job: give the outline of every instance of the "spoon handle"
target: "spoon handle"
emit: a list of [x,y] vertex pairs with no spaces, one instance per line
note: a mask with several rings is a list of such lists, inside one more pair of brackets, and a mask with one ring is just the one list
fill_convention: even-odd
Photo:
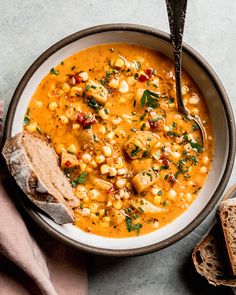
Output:
[[187,0],[166,0],[166,3],[168,15],[171,38],[175,62],[175,68],[176,90],[177,94],[178,108],[179,112],[183,113],[183,114],[187,115],[187,111],[184,106],[182,98],[181,85],[181,67],[182,49],[182,45],[183,35],[187,5]]

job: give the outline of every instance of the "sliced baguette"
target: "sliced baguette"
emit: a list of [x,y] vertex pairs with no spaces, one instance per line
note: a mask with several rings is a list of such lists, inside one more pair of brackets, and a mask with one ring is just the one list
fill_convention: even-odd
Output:
[[[230,253],[235,251],[235,239],[233,229],[236,230],[236,215],[233,214],[236,213],[236,197],[234,200],[236,189],[236,184],[229,189],[229,190],[224,197],[223,201],[221,203],[218,208],[218,214],[221,215],[220,220],[223,224],[227,215],[231,219],[226,221],[228,222],[231,228],[230,231],[226,229],[227,233],[226,235],[227,237],[225,241],[224,240],[225,232],[223,235],[222,231],[223,227],[216,222],[212,227],[209,232],[205,235],[195,248],[192,254],[193,263],[198,273],[206,278],[210,284],[212,284],[216,286],[221,285],[233,287],[236,287],[236,278],[231,275],[229,271],[229,267],[227,261],[227,257],[225,249],[225,246],[232,249],[227,251]],[[232,263],[234,263],[235,259],[234,253],[232,259]],[[230,211],[228,206],[232,206],[231,207]],[[231,234],[233,239],[231,241]]]
[[46,140],[41,137],[29,132],[22,132],[7,140],[4,145],[2,153],[8,166],[10,172],[23,191],[34,204],[49,215],[58,224],[70,223],[74,221],[74,214],[72,208],[79,206],[79,200],[74,196],[73,191],[67,179],[58,165],[58,157],[54,150]]
[[218,213],[221,226],[225,242],[225,248],[227,252],[227,256],[230,263],[229,262],[230,269],[232,276],[236,276],[236,199],[229,199],[224,201],[223,201],[218,208]]

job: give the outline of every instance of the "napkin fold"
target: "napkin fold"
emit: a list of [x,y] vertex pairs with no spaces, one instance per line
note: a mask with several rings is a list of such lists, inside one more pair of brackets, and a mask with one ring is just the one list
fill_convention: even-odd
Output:
[[[50,236],[35,224],[17,203],[17,192],[19,189],[9,175],[6,169],[2,156],[0,156],[0,295],[42,295],[87,295],[87,276],[84,255],[67,245],[61,243]],[[3,101],[0,101],[0,147],[1,143],[3,130]]]

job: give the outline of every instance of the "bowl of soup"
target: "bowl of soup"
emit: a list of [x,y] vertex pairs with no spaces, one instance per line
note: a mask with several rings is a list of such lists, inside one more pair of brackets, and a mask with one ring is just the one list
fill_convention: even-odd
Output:
[[51,219],[22,201],[23,205],[33,218],[46,230],[61,240],[82,250],[104,255],[127,256],[143,254],[159,250],[177,241],[193,230],[211,211],[221,196],[232,170],[235,150],[235,130],[233,114],[228,97],[218,77],[202,57],[188,45],[184,44],[183,55],[182,93],[185,105],[191,114],[200,116],[208,136],[203,146],[198,126],[192,121],[187,120],[177,111],[174,68],[169,35],[155,29],[136,25],[116,24],[94,27],[78,32],[55,44],[40,56],[25,74],[15,92],[8,112],[4,136],[9,137],[23,130],[35,133],[48,138],[59,157],[59,163],[80,202],[80,207],[74,208],[75,218],[74,224],[57,225]]

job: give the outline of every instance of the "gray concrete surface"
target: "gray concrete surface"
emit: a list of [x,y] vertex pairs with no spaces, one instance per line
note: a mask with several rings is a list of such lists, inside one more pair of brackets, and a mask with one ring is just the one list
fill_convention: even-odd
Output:
[[[30,0],[0,0],[0,99],[4,99],[7,107],[15,88],[23,74],[34,60],[45,50],[55,42],[74,32],[90,26],[106,23],[123,22],[143,24],[168,31],[168,26],[164,0],[121,0],[117,1],[103,0],[75,0],[65,1],[40,0],[36,1]],[[184,295],[227,294],[228,290],[209,286],[206,282],[195,273],[192,266],[190,256],[194,245],[207,229],[212,218],[211,216],[188,236],[174,245],[157,253],[135,258],[115,259],[100,257],[88,257],[89,275],[89,295],[96,295],[157,295],[174,295],[179,294]],[[189,0],[185,34],[185,41],[199,52],[213,67],[224,84],[236,113],[235,81],[236,77],[236,0]],[[234,169],[229,185],[236,182],[236,169]]]

